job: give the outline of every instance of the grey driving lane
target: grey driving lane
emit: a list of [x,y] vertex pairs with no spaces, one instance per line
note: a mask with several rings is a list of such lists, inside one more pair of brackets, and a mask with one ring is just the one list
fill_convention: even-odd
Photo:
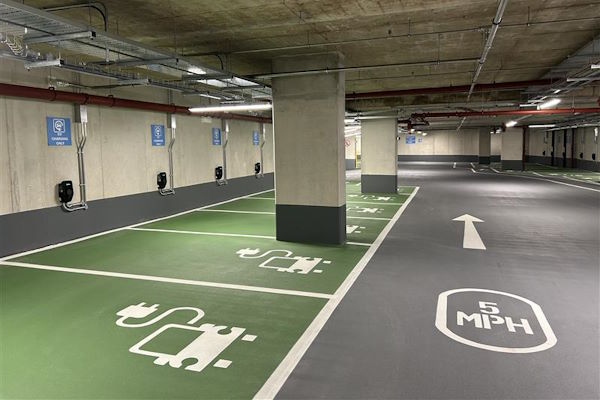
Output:
[[[475,174],[465,167],[453,169],[451,165],[400,165],[399,185],[420,185],[421,189],[277,395],[281,399],[312,398],[488,399],[599,399],[599,301],[600,193],[537,180],[491,174]],[[434,326],[439,293],[458,288],[490,289],[521,296],[540,305],[558,342],[547,350],[526,354],[514,354],[485,350],[460,343],[443,334]],[[488,330],[474,328],[471,323],[470,336],[487,343],[506,337],[509,346],[521,347],[536,339],[520,330],[512,336],[498,326]],[[462,249],[464,223],[451,220],[466,213],[486,221],[475,225],[488,250]],[[491,300],[485,296],[466,300]],[[526,317],[533,323],[535,318],[529,313]]]

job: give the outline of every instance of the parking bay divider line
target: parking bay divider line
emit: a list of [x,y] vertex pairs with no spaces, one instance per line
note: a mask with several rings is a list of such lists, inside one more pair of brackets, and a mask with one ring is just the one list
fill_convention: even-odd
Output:
[[[379,202],[365,201],[357,201],[351,200],[353,201],[347,201],[346,204],[363,204],[384,205],[395,205],[400,206],[404,203],[392,203],[383,201]],[[275,199],[274,198],[262,197],[246,197],[239,200],[255,200],[253,199],[262,200],[270,200],[274,201]]]
[[[505,176],[517,177],[542,181],[549,182],[562,185],[595,192],[600,193],[600,190],[583,186],[568,183],[555,180],[545,177],[539,177],[512,173],[502,172],[494,168],[489,168],[498,175]],[[484,172],[478,172],[472,169],[472,172],[477,173],[486,173]],[[542,176],[544,175],[539,175]]]
[[247,285],[233,284],[206,281],[202,281],[147,275],[134,274],[99,270],[64,267],[9,261],[0,261],[0,266],[7,266],[52,271],[72,273],[87,275],[110,277],[145,281],[149,281],[187,285],[208,287],[256,292],[285,295],[326,299],[332,299],[333,295],[324,293],[310,292],[294,290],[271,288]]
[[[202,212],[216,212],[231,213],[254,214],[270,215],[274,215],[277,213],[273,212],[254,211],[234,210],[212,209],[199,209],[193,211]],[[367,217],[351,216],[347,215],[346,218],[349,219],[355,219],[374,220],[389,221],[393,218],[373,217]]]
[[333,296],[322,309],[275,370],[255,395],[254,399],[270,399],[274,398],[293,371],[300,360],[331,316],[334,311],[362,272],[395,224],[419,191],[419,187],[417,186],[403,205],[380,233],[371,247],[370,247],[336,291]]
[[[259,239],[276,240],[275,236],[258,235],[248,234],[223,233],[217,232],[188,231],[186,230],[158,229],[152,228],[142,228],[132,227],[127,230],[152,232],[167,233],[182,234],[195,235],[216,236],[233,237],[254,238]],[[367,246],[371,246],[371,243],[356,242],[350,241],[345,243],[348,245]]]

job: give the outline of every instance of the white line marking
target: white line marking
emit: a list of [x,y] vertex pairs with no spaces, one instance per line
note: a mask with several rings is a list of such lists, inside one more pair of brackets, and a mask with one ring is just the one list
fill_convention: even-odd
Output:
[[589,188],[587,187],[571,184],[559,181],[554,180],[549,178],[541,178],[516,174],[509,174],[503,173],[498,171],[493,168],[490,168],[499,175],[517,177],[528,179],[538,180],[548,182],[550,182],[566,186],[582,189],[600,193],[600,189]]
[[61,267],[36,264],[8,261],[1,261],[0,265],[43,270],[55,271],[88,275],[122,278],[136,280],[161,282],[187,285],[219,288],[248,291],[296,296],[328,299],[332,299],[334,295],[321,293],[300,291],[234,284],[220,283],[216,282],[202,281],[174,278],[155,276],[113,272],[98,270]]
[[[251,214],[274,215],[277,213],[271,212],[249,211],[232,210],[210,209],[199,209],[193,211],[204,212],[217,212],[230,213]],[[379,220],[390,221],[392,218],[372,217],[365,217],[353,216],[347,215],[347,219],[354,219],[375,220]]]
[[213,236],[238,237],[268,239],[274,240],[277,237],[271,236],[258,235],[246,234],[234,234],[230,233],[208,232],[192,231],[180,230],[159,229],[149,228],[128,228],[128,230],[140,231],[157,232],[167,233],[184,234],[198,235]]
[[200,209],[194,211],[203,212],[215,212],[230,213],[251,214],[273,215],[275,215],[275,212],[268,212],[250,211],[232,210],[212,209]]
[[[180,234],[195,235],[214,236],[235,237],[251,238],[272,240],[276,240],[275,236],[244,234],[209,232],[194,231],[178,230],[163,229],[145,228],[134,228],[127,228],[128,230],[139,231],[166,233]],[[368,246],[372,245],[370,243],[354,242],[348,242],[344,243],[347,245]]]
[[472,168],[475,168],[475,165],[472,161],[470,164]]
[[351,245],[364,246],[370,247],[372,244],[373,243],[369,243],[353,242],[346,242],[347,245]]
[[[368,204],[387,205],[397,205],[399,206],[403,204],[403,203],[378,202],[366,201],[347,201],[346,204],[355,204],[353,203],[360,204]],[[255,199],[262,200],[268,200],[275,201],[275,199],[273,198],[261,197],[246,197],[239,200],[251,200]]]
[[456,164],[458,163],[454,162],[453,165],[453,169],[457,168],[456,167]]
[[36,249],[15,254],[0,258],[0,262],[7,260],[24,256],[56,248],[75,243],[104,235],[121,231],[131,228],[180,216],[197,211],[204,211],[206,208],[228,203],[246,197],[267,192],[274,189],[270,189],[270,190],[258,192],[212,204],[163,217],[145,221],[138,223],[125,226],[82,237],[56,244],[50,245]]
[[364,269],[394,225],[406,209],[420,188],[416,186],[414,190],[407,200],[381,232],[373,244],[367,251],[342,284],[336,291],[333,297],[329,300],[289,352],[262,387],[254,397],[256,399],[272,399],[278,393],[282,386],[316,337],[341,301]]
[[[551,174],[554,175],[558,175],[558,177],[565,179],[571,180],[576,182],[590,184],[594,185],[598,185],[598,183],[591,181],[593,182],[587,182],[583,180],[579,179],[577,179],[564,175],[561,176],[557,174]],[[535,171],[526,171],[531,173],[544,178],[548,178],[546,176]],[[591,178],[582,178],[585,179],[593,179]]]
[[[347,215],[346,219],[354,219],[373,220],[379,220],[388,221],[392,220],[392,218],[374,217],[367,217],[351,216]],[[404,204],[406,204],[405,202]]]
[[396,203],[382,202],[378,202],[360,201],[347,201],[346,204],[365,204],[384,205],[396,205],[400,206],[404,203]]
[[469,249],[486,250],[486,247],[483,242],[474,225],[474,222],[484,222],[484,221],[468,214],[465,214],[461,216],[453,219],[453,221],[459,221],[464,222],[464,227],[463,248]]

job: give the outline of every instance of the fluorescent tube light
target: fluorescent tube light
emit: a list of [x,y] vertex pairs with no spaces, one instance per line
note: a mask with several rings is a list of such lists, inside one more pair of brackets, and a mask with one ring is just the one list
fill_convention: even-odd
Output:
[[517,125],[517,121],[511,120],[513,121],[509,121],[505,123],[505,126],[509,128],[512,127],[516,126]]
[[187,70],[189,73],[197,75],[201,75],[206,74],[206,71],[201,68],[194,66],[190,66]]
[[561,100],[557,98],[553,98],[555,99],[551,99],[539,105],[538,108],[539,110],[551,108],[557,105],[561,102]]
[[600,64],[592,64],[591,67],[591,69],[600,69]]
[[262,104],[243,104],[233,105],[219,106],[197,107],[189,108],[189,111],[193,113],[202,113],[219,112],[242,111],[261,111],[268,110],[272,109],[272,105],[268,103]]
[[219,97],[208,94],[201,93],[200,95],[199,93],[199,96],[212,99],[221,100],[221,98]]
[[530,127],[528,128],[552,128],[556,127],[556,124],[533,124],[528,126]]

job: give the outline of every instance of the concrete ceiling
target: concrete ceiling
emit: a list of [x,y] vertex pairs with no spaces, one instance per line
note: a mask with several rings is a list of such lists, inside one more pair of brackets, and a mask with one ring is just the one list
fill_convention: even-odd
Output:
[[[146,44],[176,52],[217,68],[223,67],[236,73],[251,76],[270,73],[272,60],[278,56],[338,50],[345,55],[345,66],[369,66],[385,64],[405,64],[429,61],[476,59],[481,55],[486,33],[497,10],[497,0],[307,0],[303,1],[233,0],[225,1],[203,0],[102,0],[108,9],[109,31]],[[585,0],[511,0],[508,4],[501,26],[478,82],[483,83],[520,81],[538,79],[600,34],[600,2]],[[347,93],[466,85],[471,83],[476,62],[469,62],[421,66],[402,66],[346,72],[346,89]],[[413,105],[465,102],[466,94],[421,96],[349,102],[349,108],[359,110],[391,109]],[[57,11],[58,15],[88,23],[100,29],[104,25],[98,13],[84,9]],[[477,94],[472,101],[476,103],[523,99],[521,90]],[[77,0],[26,0],[25,4],[39,8],[81,3]],[[573,92],[571,96],[583,96],[582,104],[599,95],[598,88],[588,88],[586,93]]]

